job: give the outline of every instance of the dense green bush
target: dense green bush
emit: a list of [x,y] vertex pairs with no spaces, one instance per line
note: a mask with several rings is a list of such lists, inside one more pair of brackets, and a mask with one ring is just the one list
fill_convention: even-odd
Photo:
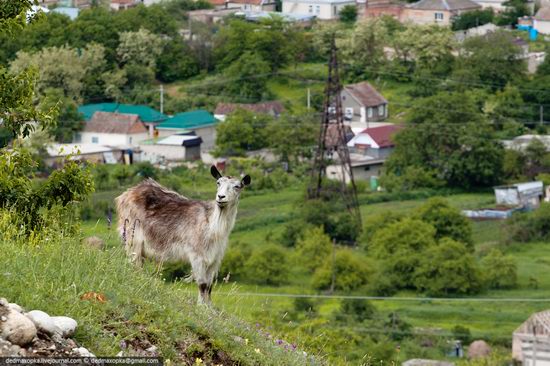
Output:
[[438,240],[444,237],[448,237],[468,245],[473,248],[472,228],[469,220],[461,214],[459,210],[451,207],[447,201],[442,198],[436,197],[430,199],[424,204],[417,209],[414,215],[423,221],[430,224],[436,229],[435,238]]
[[510,256],[505,256],[499,249],[492,249],[481,261],[481,266],[487,286],[492,289],[513,288],[517,285],[517,266],[515,260]]
[[325,234],[322,227],[315,227],[305,231],[302,238],[296,243],[296,258],[299,263],[309,271],[313,271],[317,268],[322,265],[326,258],[330,256],[332,252],[332,244],[329,236]]
[[335,315],[335,319],[339,321],[347,322],[351,323],[358,322],[363,322],[367,320],[373,319],[377,311],[376,309],[369,301],[361,299],[343,299],[341,302],[339,311]]
[[506,221],[506,226],[510,239],[521,242],[546,241],[550,240],[550,203],[544,203],[536,210],[531,212],[519,213],[513,215],[510,219]]
[[475,259],[469,252],[465,245],[448,238],[444,238],[438,245],[427,249],[423,254],[418,266],[414,272],[414,285],[418,290],[425,291],[429,294],[434,296],[447,295],[476,294],[483,288],[483,278]]
[[222,278],[228,278],[229,281],[238,280],[246,280],[246,263],[250,256],[252,251],[248,245],[237,242],[230,245],[223,259],[219,272],[219,276]]
[[375,233],[380,229],[385,227],[389,224],[400,221],[405,215],[391,211],[386,211],[376,215],[371,215],[367,217],[363,224],[362,234],[360,239],[360,243],[361,247],[367,250]]
[[288,263],[286,251],[277,245],[269,244],[253,251],[251,255],[246,262],[245,267],[247,280],[253,283],[264,285],[273,285],[275,286],[284,284],[288,282]]
[[326,258],[323,264],[315,272],[313,278],[313,286],[318,289],[323,290],[331,289],[332,279],[334,273],[334,290],[349,291],[355,290],[364,286],[368,283],[373,271],[372,267],[366,258],[362,258],[358,253],[350,249],[337,249],[333,260],[332,256]]

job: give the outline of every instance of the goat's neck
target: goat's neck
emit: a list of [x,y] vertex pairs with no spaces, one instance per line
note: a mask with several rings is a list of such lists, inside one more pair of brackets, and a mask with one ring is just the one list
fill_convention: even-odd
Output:
[[214,202],[214,208],[211,214],[210,223],[210,230],[212,237],[218,240],[226,240],[234,225],[237,213],[238,201],[227,205],[223,207],[219,207],[217,203]]

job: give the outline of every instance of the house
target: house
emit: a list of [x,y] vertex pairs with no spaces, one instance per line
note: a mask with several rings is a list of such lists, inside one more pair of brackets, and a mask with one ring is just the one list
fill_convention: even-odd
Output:
[[411,359],[402,363],[402,366],[454,366],[455,364],[451,362],[445,361],[434,360],[424,359]]
[[[228,9],[220,8],[216,8],[212,9],[204,9],[188,11],[187,14],[190,20],[211,24],[216,23],[231,15],[233,15],[241,10],[238,8],[232,8]],[[188,32],[183,32],[179,31],[185,39],[189,40],[192,35]]]
[[512,349],[512,358],[525,366],[550,366],[550,310],[545,310],[532,315],[513,332]]
[[393,150],[395,145],[393,141],[393,137],[398,131],[402,129],[403,126],[391,124],[391,125],[369,128],[366,129],[354,136],[347,144],[351,153],[353,153],[364,156],[368,156],[379,159],[385,159],[390,155]]
[[547,151],[550,151],[550,135],[537,135],[527,134],[525,135],[518,136],[510,140],[503,140],[502,142],[505,148],[512,150],[523,151],[535,140],[542,142],[546,147]]
[[213,149],[215,145],[216,131],[216,126],[218,122],[211,113],[204,110],[196,110],[177,114],[156,126],[156,130],[159,137],[163,137],[175,134],[193,131],[202,139],[202,149],[207,150]]
[[342,105],[345,121],[351,121],[360,122],[365,124],[371,121],[373,122],[385,120],[388,116],[388,102],[369,82],[362,82],[360,83],[347,85],[342,88],[341,95]]
[[238,9],[244,11],[251,11],[255,12],[268,11],[276,11],[276,1],[272,0],[208,0],[216,9]]
[[71,20],[75,20],[78,16],[80,11],[80,9],[75,7],[57,7],[53,9],[52,8],[52,12],[61,14],[66,16],[70,18]]
[[238,16],[244,17],[245,20],[252,22],[259,22],[266,19],[270,19],[274,16],[280,18],[286,22],[291,23],[305,27],[311,25],[315,18],[315,16],[311,15],[303,15],[297,14],[276,12],[262,11],[239,11],[234,14]]
[[87,122],[82,132],[77,135],[77,142],[85,144],[94,144],[125,149],[139,146],[139,142],[149,138],[149,134],[147,128],[138,115],[132,114],[127,114],[104,112],[95,112],[91,119]]
[[202,142],[201,138],[193,133],[181,133],[158,139],[157,138],[144,141],[140,143],[140,148],[142,153],[141,158],[142,161],[149,161],[153,163],[164,161],[191,161],[200,159],[201,157],[200,147]]
[[420,1],[407,5],[404,7],[401,19],[403,21],[410,21],[417,24],[437,24],[447,26],[451,25],[452,18],[466,12],[481,9],[482,6],[471,0],[420,0]]
[[370,1],[366,1],[364,6],[361,6],[359,14],[361,14],[366,17],[378,17],[386,15],[394,18],[400,21],[404,7],[404,3],[398,0],[372,0]]
[[146,105],[136,105],[113,103],[99,103],[95,104],[89,104],[78,107],[78,111],[83,115],[85,120],[88,122],[97,111],[105,112],[135,115],[139,116],[140,120],[144,123],[149,130],[150,135],[152,138],[154,127],[156,126],[161,122],[168,119],[168,116]]
[[488,23],[480,26],[458,31],[455,32],[455,37],[458,42],[462,42],[471,37],[484,36],[488,33],[498,31],[499,27],[492,23]]
[[504,186],[499,186],[494,188],[497,205],[514,206],[520,206],[527,209],[533,209],[539,207],[539,206],[544,194],[543,189],[543,182],[539,181],[532,182],[520,183]]
[[538,33],[545,34],[550,34],[550,7],[541,7],[537,12],[533,18],[533,27]]
[[355,0],[282,0],[282,12],[287,13],[303,15],[312,15],[323,20],[331,20],[339,18],[339,14],[342,8],[348,5],[355,6],[356,4]]
[[[350,159],[353,176],[355,181],[377,179],[380,175],[385,159],[380,159],[362,155],[350,153]],[[328,178],[336,180],[342,180],[342,174],[345,174],[345,181],[349,183],[350,179],[348,174],[343,172],[342,166],[338,164],[327,165],[326,174]]]
[[225,120],[226,116],[232,113],[239,108],[250,111],[254,113],[268,114],[274,117],[279,117],[284,110],[284,106],[280,102],[276,101],[272,101],[270,102],[266,102],[250,104],[228,103],[218,103],[214,112],[214,117],[217,119],[222,121]]
[[79,160],[97,164],[102,163],[112,164],[123,161],[123,152],[121,149],[95,144],[86,143],[84,144],[51,144],[47,145],[46,149],[48,156],[44,159],[46,166],[53,167],[63,163],[60,158],[65,158],[72,154],[72,160]]
[[138,5],[138,1],[137,3],[136,0],[111,0],[110,3],[110,7],[111,9],[116,11],[130,9],[128,8],[134,7]]

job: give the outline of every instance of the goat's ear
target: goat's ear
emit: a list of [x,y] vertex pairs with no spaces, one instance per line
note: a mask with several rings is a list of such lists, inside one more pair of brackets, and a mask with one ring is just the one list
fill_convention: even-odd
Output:
[[246,175],[242,178],[241,183],[243,186],[247,186],[250,185],[251,181],[251,177],[248,175]]
[[222,177],[221,173],[220,173],[216,167],[217,166],[212,165],[210,171],[212,176],[217,180]]

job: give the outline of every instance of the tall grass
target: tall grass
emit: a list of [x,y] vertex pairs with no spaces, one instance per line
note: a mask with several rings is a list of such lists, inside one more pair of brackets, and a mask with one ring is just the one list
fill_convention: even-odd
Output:
[[[121,248],[115,247],[100,251],[83,246],[77,238],[62,237],[30,245],[24,240],[5,240],[0,243],[0,295],[28,309],[41,309],[52,315],[67,315],[77,320],[79,324],[74,339],[97,355],[113,356],[121,351],[121,342],[143,342],[157,346],[161,355],[176,364],[193,364],[198,357],[207,364],[219,363],[241,365],[292,365],[313,364],[301,351],[289,352],[276,345],[274,341],[257,332],[254,327],[222,311],[195,305],[196,291],[177,283],[165,283],[151,263],[143,269],[137,269],[128,263]],[[107,301],[81,300],[82,295],[91,292],[104,295]]]

